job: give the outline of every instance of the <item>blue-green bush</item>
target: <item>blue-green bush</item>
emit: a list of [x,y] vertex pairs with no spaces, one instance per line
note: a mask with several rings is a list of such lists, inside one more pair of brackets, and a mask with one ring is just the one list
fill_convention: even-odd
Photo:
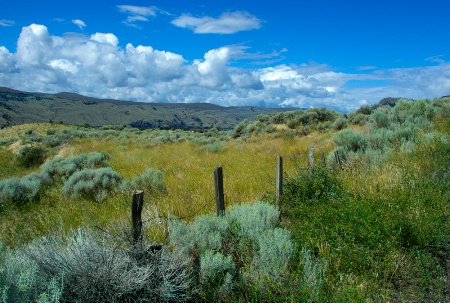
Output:
[[207,144],[204,145],[199,148],[200,150],[204,151],[217,152],[222,151],[225,149],[225,145],[223,142],[219,141],[217,141]]
[[[179,251],[190,257],[196,249],[200,252],[201,260],[200,266],[202,270],[199,288],[208,301],[227,301],[222,296],[239,283],[248,286],[263,294],[266,286],[278,280],[280,275],[287,274],[288,265],[294,254],[294,247],[290,239],[290,233],[286,230],[278,227],[280,214],[277,208],[269,203],[256,202],[252,204],[236,205],[222,217],[217,217],[210,215],[199,216],[191,225],[178,220],[172,220],[170,227],[170,243],[174,251]],[[213,268],[217,273],[212,272]]]
[[0,207],[10,203],[19,206],[35,200],[40,190],[42,185],[49,185],[51,181],[50,177],[44,173],[39,174],[35,173],[32,173],[27,175],[22,178],[11,178],[4,180],[0,180]]
[[225,256],[220,252],[216,252],[212,250],[205,250],[201,256],[200,274],[201,296],[207,301],[214,301],[216,295],[226,295],[232,292],[232,277],[234,276],[235,266],[231,256]]
[[348,119],[344,118],[345,117],[340,117],[334,122],[333,127],[334,130],[341,130],[347,128],[348,124]]
[[99,201],[103,200],[107,195],[109,193],[119,188],[122,182],[122,177],[116,172],[109,167],[105,168],[91,169],[85,169],[73,173],[65,183],[62,189],[63,194],[72,198],[76,198],[80,196],[86,198],[95,199],[93,200]]
[[354,131],[350,129],[345,129],[333,136],[334,142],[339,146],[343,147],[347,151],[351,151],[356,152],[360,151],[364,152],[367,147],[368,142],[367,138],[364,134]]
[[[59,277],[63,284],[61,295],[61,301],[66,302],[185,302],[191,293],[192,286],[188,268],[189,260],[165,249],[153,253],[142,251],[132,253],[123,245],[119,247],[115,241],[109,241],[86,229],[80,229],[65,238],[55,237],[44,237],[37,240],[24,247],[21,254],[30,260],[41,277]],[[144,259],[134,257],[137,255],[145,255]]]
[[319,259],[314,258],[310,250],[304,248],[301,253],[301,259],[303,267],[302,274],[302,280],[307,286],[311,302],[318,302],[320,298],[321,290],[323,285],[326,280],[326,271],[328,266],[328,262],[323,258]]
[[134,190],[143,190],[147,194],[163,193],[166,192],[166,187],[163,180],[164,174],[160,171],[149,168],[140,175],[141,176],[136,176],[132,178],[131,185]]
[[0,303],[26,302],[55,303],[60,302],[62,291],[62,281],[57,276],[53,277],[49,277],[42,275],[36,262],[19,250],[5,249],[0,241]]
[[90,153],[82,154],[75,156],[64,158],[59,157],[45,163],[42,168],[43,173],[50,175],[53,179],[62,180],[66,180],[74,173],[82,169],[88,168],[92,169],[107,166],[106,162],[109,158],[108,154],[101,152],[92,152]]

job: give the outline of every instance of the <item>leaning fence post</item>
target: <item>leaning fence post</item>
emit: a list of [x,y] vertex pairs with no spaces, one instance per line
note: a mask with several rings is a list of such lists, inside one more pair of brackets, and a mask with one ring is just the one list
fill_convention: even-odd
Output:
[[277,166],[276,185],[276,198],[278,202],[278,204],[281,199],[281,197],[283,193],[283,158],[280,156],[278,156],[277,159]]
[[222,167],[217,167],[214,171],[215,194],[216,202],[216,208],[217,216],[221,216],[225,214],[224,190],[223,183],[223,172]]
[[134,191],[132,195],[132,222],[133,246],[137,248],[140,248],[142,244],[142,219],[141,215],[142,213],[143,205],[144,199],[143,201],[144,192],[142,191]]

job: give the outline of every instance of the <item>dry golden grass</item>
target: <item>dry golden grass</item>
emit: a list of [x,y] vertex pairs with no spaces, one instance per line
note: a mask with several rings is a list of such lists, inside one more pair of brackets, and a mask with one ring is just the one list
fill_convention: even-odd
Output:
[[[253,137],[246,141],[234,140],[227,142],[224,151],[215,152],[200,150],[200,146],[189,142],[167,143],[152,147],[146,142],[135,143],[112,140],[107,142],[97,139],[77,139],[60,149],[59,155],[69,156],[96,151],[102,151],[110,154],[110,166],[128,180],[143,173],[147,168],[158,169],[164,173],[164,182],[167,188],[167,194],[155,196],[145,195],[145,201],[147,215],[158,213],[157,215],[182,217],[186,220],[193,220],[196,215],[215,212],[214,183],[214,168],[223,166],[224,178],[225,201],[227,209],[236,203],[247,203],[262,198],[263,194],[273,195],[275,191],[275,178],[277,162],[277,156],[284,156],[284,172],[289,172],[298,161],[306,166],[309,146],[315,143],[317,160],[321,151],[326,153],[334,147],[329,134],[315,134],[306,137],[274,138],[269,135]],[[61,195],[59,186],[54,186],[43,194],[38,203],[31,203],[23,209],[11,209],[1,214],[1,237],[7,245],[17,245],[28,242],[36,237],[44,235],[55,229],[69,230],[84,225],[97,225],[107,227],[112,222],[120,220],[129,220],[130,213],[131,193],[120,193],[110,197],[100,203],[82,199],[69,199]],[[151,234],[161,239],[163,235],[163,229],[159,226]]]
[[68,126],[61,124],[39,123],[31,123],[29,124],[23,124],[4,128],[0,130],[0,140],[5,140],[10,139],[17,138],[21,136],[25,136],[28,131],[32,130],[35,135],[41,136],[46,135],[47,131],[51,129],[58,130],[66,128],[72,128]]
[[[128,180],[143,173],[148,168],[158,169],[164,173],[164,182],[168,190],[167,195],[153,196],[145,196],[145,210],[165,216],[169,215],[193,220],[194,216],[206,213],[215,213],[214,184],[214,168],[223,166],[226,207],[230,207],[234,204],[251,202],[261,198],[263,194],[275,195],[275,180],[277,161],[279,155],[284,157],[284,168],[287,173],[300,161],[302,165],[306,165],[309,146],[315,143],[317,160],[321,151],[326,153],[334,147],[329,134],[314,133],[306,137],[282,138],[273,139],[270,135],[253,137],[247,141],[235,140],[227,142],[224,151],[215,152],[200,150],[200,146],[189,142],[170,143],[149,147],[148,142],[118,141],[104,141],[97,139],[80,139],[74,140],[60,150],[60,155],[69,156],[96,151],[102,151],[110,154],[109,165]],[[66,231],[82,225],[91,225],[108,226],[112,222],[129,218],[130,212],[131,193],[120,193],[109,197],[101,203],[80,199],[73,200],[63,197],[60,192],[60,186],[56,186],[45,192],[38,203],[32,203],[23,210],[12,209],[2,214],[2,230],[0,236],[7,245],[25,243],[38,236],[44,235],[57,227]],[[160,227],[152,234],[160,238],[163,233]]]

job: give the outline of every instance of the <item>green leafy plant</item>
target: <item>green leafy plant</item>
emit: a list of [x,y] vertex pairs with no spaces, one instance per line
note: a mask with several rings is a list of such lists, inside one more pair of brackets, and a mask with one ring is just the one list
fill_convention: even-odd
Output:
[[46,151],[44,148],[36,146],[26,146],[20,150],[18,155],[17,158],[18,164],[23,167],[30,168],[28,167],[38,166],[45,162],[46,155]]

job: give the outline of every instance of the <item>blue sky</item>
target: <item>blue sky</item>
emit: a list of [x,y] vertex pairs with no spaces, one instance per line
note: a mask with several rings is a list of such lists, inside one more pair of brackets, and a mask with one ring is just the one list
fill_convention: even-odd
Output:
[[382,97],[432,98],[450,94],[450,3],[446,0],[412,1],[401,0],[383,1],[335,1],[327,0],[305,1],[282,0],[274,1],[211,0],[173,1],[93,1],[41,1],[5,0],[0,5],[0,85],[28,91],[54,92],[69,91],[95,97],[150,102],[208,102],[226,106],[309,107],[325,107],[343,111],[350,111],[362,105],[377,103]]

